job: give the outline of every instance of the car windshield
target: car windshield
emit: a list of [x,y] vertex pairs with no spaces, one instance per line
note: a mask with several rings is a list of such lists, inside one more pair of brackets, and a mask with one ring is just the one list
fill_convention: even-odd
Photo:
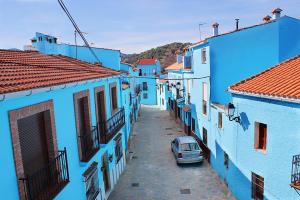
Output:
[[181,144],[181,150],[184,151],[189,151],[200,150],[200,149],[197,143],[185,143]]

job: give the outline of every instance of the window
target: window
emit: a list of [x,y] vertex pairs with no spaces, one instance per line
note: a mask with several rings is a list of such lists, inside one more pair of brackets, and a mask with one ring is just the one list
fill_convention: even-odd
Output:
[[117,88],[115,83],[110,86],[111,90],[110,88],[111,92],[111,105],[112,111],[114,111],[118,109],[117,94]]
[[139,76],[142,76],[142,71],[143,70],[139,69]]
[[262,123],[256,122],[255,123],[255,149],[266,150],[267,136],[267,125]]
[[194,133],[195,131],[195,120],[196,119],[192,118],[191,129]]
[[164,99],[162,99],[162,105],[164,105]]
[[207,59],[206,58],[206,48],[203,48],[201,52],[202,65],[203,64],[205,64]]
[[222,128],[222,113],[220,112],[218,112],[218,128]]
[[122,135],[120,133],[116,136],[115,141],[115,154],[117,161],[117,162],[121,159],[123,155],[122,144]]
[[252,172],[252,198],[255,200],[263,200],[264,198],[264,178]]
[[143,93],[143,98],[146,99],[148,98],[148,94],[147,93]]
[[224,165],[226,168],[227,169],[228,169],[229,163],[229,157],[227,153],[225,151],[224,154]]
[[147,82],[143,82],[143,90],[146,91],[148,90]]
[[97,162],[93,162],[89,168],[85,171],[83,175],[85,184],[86,192],[86,194],[87,200],[95,200],[100,191],[98,176],[98,166],[97,168],[98,163]]
[[203,126],[203,131],[202,129],[203,135],[203,142],[207,147],[207,131]]
[[207,113],[207,84],[203,82],[202,85],[202,99],[203,97],[202,106],[202,112],[205,116]]

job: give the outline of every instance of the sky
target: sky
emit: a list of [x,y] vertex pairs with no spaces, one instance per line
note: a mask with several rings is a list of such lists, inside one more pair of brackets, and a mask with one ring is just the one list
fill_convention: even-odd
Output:
[[[205,23],[201,27],[201,35],[202,39],[212,34],[212,29],[211,25],[215,22],[219,22],[219,34],[235,29],[235,19],[240,18],[240,27],[250,26],[262,22],[262,18],[267,15],[271,15],[272,8],[280,7],[283,10],[282,15],[288,15],[296,18],[300,18],[300,0],[105,0],[63,0],[75,20],[82,31],[87,33],[86,38],[93,46],[116,49],[120,50],[124,53],[138,53],[159,46],[173,42],[195,42],[200,39],[199,24]],[[23,49],[24,45],[30,44],[30,39],[34,36],[35,32],[39,32],[52,35],[58,37],[60,42],[69,43],[74,43],[74,28],[58,4],[57,0],[0,0],[0,49],[16,48]]]

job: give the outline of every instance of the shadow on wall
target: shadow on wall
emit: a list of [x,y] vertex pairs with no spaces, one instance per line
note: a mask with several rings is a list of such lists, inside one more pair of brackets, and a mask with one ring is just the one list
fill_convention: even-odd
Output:
[[231,160],[230,157],[226,157],[229,158],[225,160],[225,153],[218,143],[216,143],[216,158],[212,153],[210,159],[212,168],[214,169],[219,176],[225,183],[234,196],[238,199],[249,200],[251,199],[251,182],[238,168]]
[[245,131],[249,128],[250,124],[249,120],[245,112],[241,112],[240,115],[241,120],[241,124],[243,128],[244,132]]

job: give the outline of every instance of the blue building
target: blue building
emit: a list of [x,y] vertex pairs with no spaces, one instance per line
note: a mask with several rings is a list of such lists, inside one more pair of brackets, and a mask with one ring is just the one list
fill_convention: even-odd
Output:
[[[1,176],[3,183],[0,192],[5,195],[5,199],[34,199],[38,198],[49,199],[102,199],[107,198],[117,181],[126,164],[125,154],[126,140],[128,119],[125,115],[124,106],[125,101],[122,90],[121,72],[111,69],[59,55],[44,55],[37,52],[29,52],[0,50],[1,65],[0,98],[0,116],[1,120],[0,133],[0,144]],[[12,69],[15,73],[10,73]]]
[[167,77],[168,81],[168,92],[167,96],[168,100],[168,106],[171,116],[173,116],[177,122],[179,122],[184,128],[186,134],[191,135],[192,129],[192,124],[191,115],[192,117],[191,108],[191,100],[190,102],[191,94],[191,90],[193,79],[193,72],[191,69],[191,56],[188,51],[183,55],[177,55],[177,61],[173,64],[169,66],[165,69],[168,73]]
[[[289,187],[285,184],[276,186],[276,182],[271,180],[270,176],[261,172],[272,174],[270,171],[277,173],[287,168],[273,169],[269,168],[269,172],[262,167],[266,165],[266,161],[261,158],[261,160],[252,159],[252,153],[239,154],[239,152],[248,151],[236,141],[240,138],[249,136],[239,135],[237,125],[229,121],[226,111],[232,101],[232,96],[227,91],[229,86],[261,72],[272,66],[282,62],[287,59],[300,54],[300,20],[287,16],[281,16],[281,10],[276,8],[273,12],[273,18],[265,17],[262,23],[254,26],[242,28],[237,23],[237,28],[230,33],[219,34],[219,24],[215,23],[213,26],[213,36],[192,45],[186,50],[183,62],[191,63],[190,79],[186,77],[182,80],[187,83],[169,83],[173,89],[172,96],[177,96],[182,89],[184,93],[186,85],[190,85],[189,107],[183,105],[187,103],[185,97],[185,103],[179,98],[180,102],[171,99],[170,107],[181,121],[188,119],[186,125],[190,125],[191,133],[198,141],[212,167],[223,179],[228,184],[229,188],[238,199],[251,199],[253,194],[251,189],[252,185],[248,165],[251,161],[253,169],[254,177],[260,179],[258,175],[269,176],[268,181],[271,185],[264,195],[268,199],[287,199],[282,195],[287,194],[292,195],[292,189],[288,188],[282,189],[282,187]],[[169,73],[172,78],[182,79],[183,75],[178,69],[176,72]],[[251,106],[253,110],[248,112],[255,114],[254,106],[257,104]],[[189,112],[182,114],[183,107]],[[265,112],[264,107],[259,107],[261,112]],[[298,152],[292,151],[288,154],[296,154]],[[285,177],[285,183],[291,181]],[[263,153],[257,157],[265,157]],[[244,139],[245,144],[250,141]],[[191,84],[186,82],[191,79]],[[289,155],[289,163],[292,155]],[[259,161],[265,164],[259,165]],[[278,166],[274,162],[272,166]],[[277,189],[276,193],[273,188]],[[251,109],[250,105],[247,109]],[[281,190],[283,194],[279,194]],[[187,113],[190,112],[190,117]],[[245,161],[243,164],[241,160]]]
[[[216,143],[221,145],[217,149],[216,160],[215,164],[220,172],[222,177],[227,180],[229,186],[234,193],[241,199],[249,199],[253,198],[262,199],[298,199],[299,185],[299,156],[300,148],[298,144],[299,140],[300,127],[298,122],[300,118],[300,91],[299,89],[300,55],[295,57],[234,85],[230,86],[229,91],[232,95],[232,102],[231,111],[227,112],[233,121],[229,121],[228,117],[224,117],[224,132],[216,136]],[[226,168],[223,161],[224,155],[221,148],[226,149],[229,156]],[[238,124],[234,121],[240,121]]]
[[[36,36],[31,39],[32,45],[35,49],[44,54],[48,54],[63,55],[81,60],[92,63],[99,62],[97,60],[86,46],[73,45],[64,43],[59,43],[56,37],[36,32]],[[101,65],[110,68],[117,70],[120,70],[121,54],[119,50],[108,49],[96,47],[91,47],[99,59],[101,63]]]
[[137,77],[139,73],[137,68],[136,68],[132,65],[125,63],[121,63],[121,72],[123,73],[121,78],[122,82],[123,96],[124,96],[123,101],[125,102],[123,102],[125,109],[125,115],[128,116],[129,120],[127,120],[131,123],[127,123],[126,126],[127,134],[125,139],[126,143],[126,152],[128,152],[129,145],[131,144],[132,139],[132,135],[131,135],[133,128],[134,123],[138,120],[138,116],[140,115],[141,104],[140,103],[141,101],[140,84],[137,83],[136,77]]
[[138,61],[137,68],[139,71],[139,78],[138,76],[137,81],[141,86],[141,104],[150,105],[157,105],[157,88],[156,79],[160,77],[161,73],[161,68],[159,60],[153,59],[142,59]]

